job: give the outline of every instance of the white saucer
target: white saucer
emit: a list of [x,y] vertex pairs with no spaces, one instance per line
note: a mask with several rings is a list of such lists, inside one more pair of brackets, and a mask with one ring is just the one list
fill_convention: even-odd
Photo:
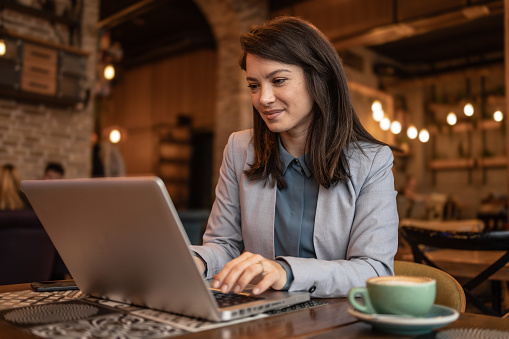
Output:
[[348,313],[357,318],[372,325],[375,328],[386,332],[405,335],[416,335],[428,333],[435,329],[441,328],[454,321],[459,318],[459,314],[456,310],[440,305],[434,305],[430,311],[426,316],[421,318],[392,315],[382,314],[369,314],[358,311],[352,307],[348,309]]

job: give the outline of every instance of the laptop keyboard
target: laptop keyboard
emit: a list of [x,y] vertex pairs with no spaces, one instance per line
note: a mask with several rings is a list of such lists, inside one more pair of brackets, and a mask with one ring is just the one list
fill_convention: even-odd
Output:
[[249,295],[230,293],[223,293],[219,291],[212,290],[214,296],[220,308],[227,307],[246,303],[265,299],[262,297]]

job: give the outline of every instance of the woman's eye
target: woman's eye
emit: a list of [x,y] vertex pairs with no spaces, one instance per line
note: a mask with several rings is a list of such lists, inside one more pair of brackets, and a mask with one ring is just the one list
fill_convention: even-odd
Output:
[[252,89],[250,90],[252,91],[256,90],[259,86],[260,85],[254,84],[248,84],[248,88]]
[[284,83],[286,79],[282,78],[277,78],[273,80],[273,83],[277,85],[283,84]]

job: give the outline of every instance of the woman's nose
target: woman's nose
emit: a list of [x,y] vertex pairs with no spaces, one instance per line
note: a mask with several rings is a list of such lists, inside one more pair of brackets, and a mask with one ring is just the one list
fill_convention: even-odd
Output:
[[274,93],[271,87],[272,86],[262,86],[261,88],[259,101],[261,105],[266,106],[270,105],[276,101]]

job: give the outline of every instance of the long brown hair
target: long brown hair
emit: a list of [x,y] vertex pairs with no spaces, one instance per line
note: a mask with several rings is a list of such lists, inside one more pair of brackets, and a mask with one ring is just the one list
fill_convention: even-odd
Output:
[[24,205],[23,201],[20,196],[20,178],[17,169],[13,165],[7,164],[0,167],[0,210],[16,210],[23,209]]
[[[294,17],[279,17],[269,21],[262,25],[253,27],[240,37],[242,52],[239,65],[246,71],[246,54],[252,54],[264,58],[302,67],[304,73],[308,91],[313,98],[312,119],[307,135],[306,148],[308,152],[309,165],[316,181],[323,186],[328,188],[350,177],[350,171],[345,152],[352,141],[360,148],[357,141],[365,141],[377,144],[384,144],[371,136],[362,125],[352,105],[346,79],[339,56],[327,38],[312,24],[302,19]],[[282,174],[277,135],[269,130],[257,110],[253,106],[253,126],[254,161],[245,172],[250,180],[263,180],[273,186],[276,182],[279,188],[286,187]]]

